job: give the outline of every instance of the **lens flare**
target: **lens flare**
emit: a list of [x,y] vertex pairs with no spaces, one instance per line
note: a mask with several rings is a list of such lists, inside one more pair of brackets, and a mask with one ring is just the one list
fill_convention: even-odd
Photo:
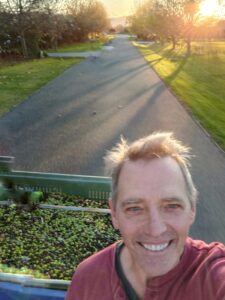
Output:
[[205,0],[200,4],[199,11],[200,15],[205,16],[203,17],[217,16],[217,17],[221,16],[225,16],[225,0],[221,1],[211,0]]

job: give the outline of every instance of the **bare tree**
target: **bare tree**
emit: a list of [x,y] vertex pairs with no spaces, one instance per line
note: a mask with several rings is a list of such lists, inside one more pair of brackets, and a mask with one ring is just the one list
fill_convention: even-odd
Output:
[[89,34],[96,32],[96,33],[104,31],[109,25],[107,14],[104,7],[100,1],[94,0],[71,0],[67,6],[67,14],[73,17],[75,29],[75,33],[78,40],[83,40],[87,39]]
[[[182,39],[186,42],[187,48],[187,55],[191,54],[191,41],[195,38],[197,34],[200,34],[201,21],[199,11],[199,6],[202,0],[149,0],[138,7],[134,15],[130,18],[131,28],[133,32],[140,36],[145,37],[148,35],[153,33],[159,36],[163,39],[167,39],[171,40],[172,44],[172,48],[175,49],[178,40]],[[209,27],[209,19],[207,24]]]
[[26,31],[30,28],[30,23],[32,22],[30,13],[34,10],[35,6],[35,1],[19,0],[7,0],[5,6],[6,11],[12,16],[12,20],[11,21],[16,29],[19,38],[20,38],[23,55],[24,57],[28,57],[28,53],[26,40],[25,35]]
[[147,3],[137,5],[136,11],[133,15],[128,18],[128,22],[130,27],[130,30],[137,35],[138,38],[145,39],[151,34],[153,34],[156,32],[155,23],[155,15],[153,12],[153,5],[152,1],[145,2]]
[[11,24],[13,27],[13,31],[15,31],[20,42],[23,56],[25,58],[29,57],[28,44],[29,40],[31,46],[36,46],[36,53],[38,50],[38,43],[37,39],[41,36],[42,32],[41,31],[43,16],[43,14],[48,14],[50,10],[50,6],[56,1],[51,2],[47,0],[6,0],[5,2],[1,1],[1,4],[8,16],[8,20],[7,29],[12,31]]
[[[106,12],[102,3],[96,0],[70,0],[69,4],[65,7],[65,0],[6,0],[2,1],[0,0],[0,46],[1,44],[1,37],[4,43],[9,41],[9,45],[13,43],[17,42],[17,47],[25,58],[38,55],[40,49],[45,49],[49,47],[57,47],[59,43],[70,43],[76,41],[81,41],[87,39],[90,34],[94,35],[103,31],[107,28],[109,23]],[[20,45],[18,48],[18,40]]]
[[183,30],[183,35],[185,39],[187,47],[187,55],[190,55],[191,53],[191,43],[193,39],[196,27],[199,17],[198,13],[197,15],[199,8],[199,0],[187,0],[184,2],[183,11],[183,19],[184,23]]

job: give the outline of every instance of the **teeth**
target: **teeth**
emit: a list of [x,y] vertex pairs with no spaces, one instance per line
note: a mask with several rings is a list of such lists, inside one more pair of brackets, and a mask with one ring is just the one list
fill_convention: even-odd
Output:
[[142,244],[142,245],[146,250],[155,251],[161,251],[165,249],[165,247],[166,249],[169,243],[164,243],[166,244],[152,245],[146,244]]

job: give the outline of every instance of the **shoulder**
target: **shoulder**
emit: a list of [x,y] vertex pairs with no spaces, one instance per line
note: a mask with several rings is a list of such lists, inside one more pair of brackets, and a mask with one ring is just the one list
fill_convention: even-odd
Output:
[[115,251],[116,247],[116,243],[115,243],[111,245],[98,252],[87,258],[82,262],[81,262],[77,268],[76,273],[80,275],[84,273],[86,277],[88,273],[90,277],[96,270],[98,273],[104,272],[108,269],[111,269],[114,264]]
[[199,240],[194,240],[190,238],[187,239],[187,244],[186,244],[189,249],[189,253],[190,252],[195,256],[205,260],[205,259],[211,261],[219,259],[224,260],[225,260],[225,245],[221,243],[217,242],[213,242],[208,244],[206,242]]
[[90,294],[92,295],[92,299],[103,299],[104,295],[107,295],[107,299],[111,300],[112,291],[115,284],[116,278],[116,272],[114,266],[116,246],[116,243],[109,246],[93,255],[89,257],[79,264],[73,276],[72,281],[68,290],[66,300],[86,300],[90,298]]
[[190,265],[192,265],[193,276],[197,281],[201,282],[203,286],[207,287],[207,293],[212,295],[211,299],[224,299],[220,297],[225,295],[225,280],[224,282],[225,274],[225,247],[222,243],[216,242],[210,243],[208,244],[203,241],[197,240],[187,239],[187,245],[189,249],[186,253],[190,255],[188,259]]

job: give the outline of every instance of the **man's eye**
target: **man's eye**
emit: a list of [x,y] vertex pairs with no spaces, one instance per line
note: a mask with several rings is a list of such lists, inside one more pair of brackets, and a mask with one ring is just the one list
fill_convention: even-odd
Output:
[[134,206],[136,207],[128,207],[126,210],[129,212],[138,212],[142,210],[142,208],[140,207]]
[[177,204],[167,204],[166,208],[173,210],[175,210],[181,208],[181,205]]

